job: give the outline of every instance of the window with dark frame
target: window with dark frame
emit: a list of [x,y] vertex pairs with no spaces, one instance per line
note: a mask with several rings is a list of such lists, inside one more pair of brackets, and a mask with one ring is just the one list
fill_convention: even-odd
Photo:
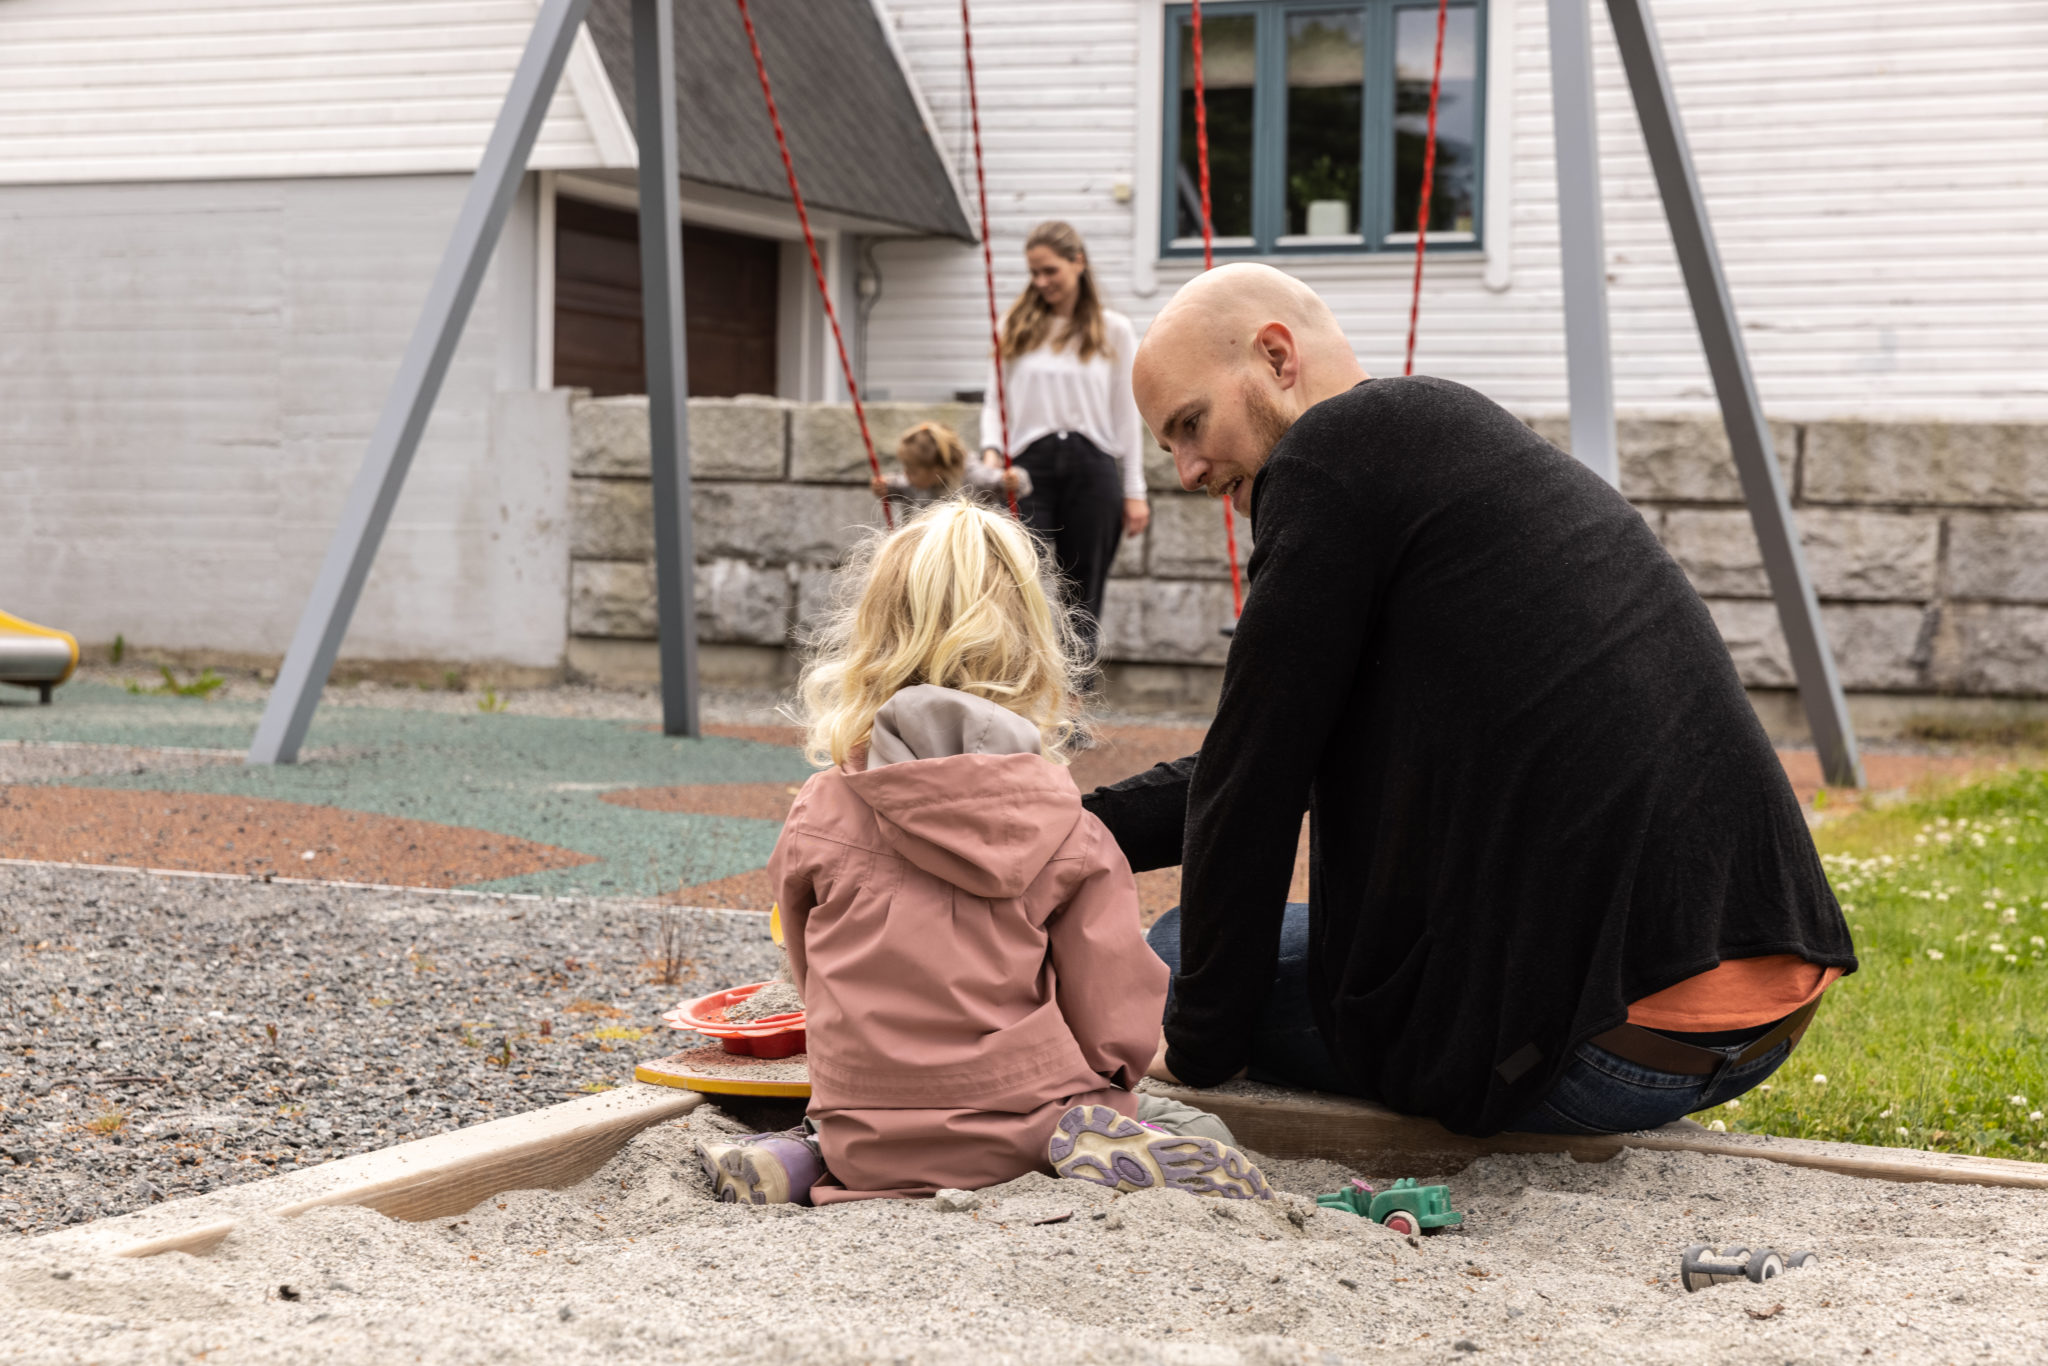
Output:
[[[1203,5],[1203,70],[1209,146],[1212,227],[1217,252],[1231,256],[1346,253],[1414,249],[1438,16],[1436,0],[1322,0],[1238,0]],[[1483,218],[1481,199],[1484,0],[1463,0],[1448,7],[1438,108],[1437,153],[1427,242],[1431,250],[1470,251],[1479,245]],[[1167,6],[1162,252],[1168,256],[1200,255],[1201,227],[1190,8]]]

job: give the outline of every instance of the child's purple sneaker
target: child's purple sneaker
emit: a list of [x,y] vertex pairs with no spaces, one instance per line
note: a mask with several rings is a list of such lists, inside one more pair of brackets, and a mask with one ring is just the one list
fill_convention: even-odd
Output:
[[784,1132],[749,1135],[729,1140],[699,1140],[697,1149],[702,1167],[712,1181],[714,1197],[720,1202],[759,1205],[790,1203],[809,1205],[811,1188],[822,1178],[825,1169],[814,1142],[801,1127]]
[[1238,1149],[1210,1138],[1175,1135],[1126,1117],[1109,1106],[1075,1106],[1060,1118],[1048,1147],[1048,1157],[1058,1177],[1089,1181],[1124,1192],[1163,1188],[1228,1199],[1272,1199],[1272,1193],[1261,1172]]

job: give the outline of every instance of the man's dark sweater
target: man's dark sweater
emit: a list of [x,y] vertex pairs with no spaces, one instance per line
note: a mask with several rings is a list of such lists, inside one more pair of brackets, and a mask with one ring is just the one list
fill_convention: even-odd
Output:
[[1311,988],[1318,1026],[1357,1091],[1472,1135],[1499,1131],[1541,1099],[1580,1042],[1625,1021],[1628,1004],[1731,959],[1779,953],[1853,970],[1853,948],[1794,796],[1704,605],[1635,509],[1603,481],[1476,392],[1445,380],[1370,380],[1307,411],[1276,447],[1254,484],[1251,586],[1226,669],[1219,709],[1200,754],[1096,792],[1087,799],[1138,869],[1183,863],[1182,971],[1165,1024],[1170,1070],[1192,1085],[1214,1085],[1239,1071],[1275,973],[1278,935],[1303,809],[1311,816]]

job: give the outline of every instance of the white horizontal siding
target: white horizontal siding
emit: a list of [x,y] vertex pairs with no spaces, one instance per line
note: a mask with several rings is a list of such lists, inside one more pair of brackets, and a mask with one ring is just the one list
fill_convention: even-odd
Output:
[[[1955,419],[2048,418],[2048,55],[2048,5],[2030,0],[1652,0],[1763,399],[1778,416],[1937,416]],[[1066,217],[1084,232],[1110,301],[1144,323],[1190,270],[1184,262],[1162,263],[1152,296],[1135,294],[1131,209],[1111,192],[1137,177],[1138,0],[976,0],[975,38],[999,293],[1004,303],[1024,284],[1020,240],[1037,220]],[[1544,0],[1516,2],[1510,147],[1512,185],[1512,283],[1492,293],[1473,262],[1432,264],[1425,283],[1417,368],[1469,382],[1520,412],[1558,412],[1566,402]],[[1593,4],[1617,401],[1633,409],[1710,408],[1712,391],[1603,9]],[[979,386],[987,337],[978,252],[945,243],[883,245],[884,292],[869,325],[869,383],[903,397]],[[1329,298],[1373,373],[1398,373],[1407,317],[1408,262],[1349,259],[1290,266]],[[883,0],[963,177],[971,182],[958,8],[952,0]]]
[[[102,182],[438,172],[474,169],[539,10],[535,0],[205,0],[190,6],[155,0],[0,0],[0,183]],[[608,108],[587,117],[576,96],[592,88],[574,69],[555,94],[530,162],[534,168],[565,169],[617,164],[619,136]]]
[[[466,175],[0,188],[0,599],[34,619],[59,622],[85,640],[279,654],[288,643],[466,190]],[[566,524],[532,459],[494,458],[493,413],[500,389],[527,387],[532,231],[523,224],[506,236],[459,344],[344,647],[352,657],[499,660],[548,667],[562,657]],[[533,214],[530,192],[514,214]]]

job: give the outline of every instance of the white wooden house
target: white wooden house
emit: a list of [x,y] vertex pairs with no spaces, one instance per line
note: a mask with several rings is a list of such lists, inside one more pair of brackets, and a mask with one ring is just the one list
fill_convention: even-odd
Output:
[[[219,0],[197,11],[162,0],[0,0],[0,606],[108,638],[271,656],[280,653],[534,13],[534,0]],[[2035,424],[2048,412],[2048,6],[2032,0],[1652,0],[1765,406],[1775,419]],[[596,0],[346,649],[358,658],[485,659],[550,668],[564,657],[566,566],[561,409],[537,398],[558,385],[629,391],[638,381],[626,0]],[[958,0],[752,0],[863,384],[873,398],[924,402],[980,389],[987,346]],[[1330,298],[1372,373],[1398,372],[1408,316],[1417,113],[1434,19],[1430,0],[1212,0],[1204,6],[1221,255],[1281,263]],[[1083,231],[1108,301],[1143,324],[1199,265],[1187,205],[1185,6],[1162,0],[973,0],[997,292],[1005,303],[1025,282],[1019,245],[1035,222],[1061,217]],[[1565,392],[1544,0],[1459,0],[1451,6],[1439,192],[1421,309],[1418,368],[1470,383],[1532,418],[1562,412]],[[686,250],[707,293],[692,293],[693,390],[832,400],[841,392],[731,0],[678,0]],[[1623,414],[1712,413],[1712,393],[1601,6],[1593,5],[1616,396]],[[1925,493],[1924,501],[2048,508],[2048,462],[2036,434],[2002,493]],[[2048,682],[2048,606],[2030,606],[2040,659],[2024,676]],[[1910,646],[1917,607],[1902,601],[1896,634]],[[1912,491],[1862,501],[1919,505]]]
[[[0,0],[0,599],[65,624],[87,641],[129,640],[263,657],[282,650],[538,8],[533,0],[226,0],[197,9],[165,0]],[[349,653],[369,659],[484,660],[553,669],[563,660],[568,562],[567,443],[560,410],[532,400],[559,385],[627,393],[641,387],[629,8],[625,0],[597,0],[577,43],[350,636]],[[731,4],[686,0],[678,47],[693,392],[825,399],[844,394],[747,49]],[[863,334],[854,280],[860,248],[898,234],[970,236],[958,189],[885,22],[867,0],[764,0],[757,17],[834,289],[858,350]]]

